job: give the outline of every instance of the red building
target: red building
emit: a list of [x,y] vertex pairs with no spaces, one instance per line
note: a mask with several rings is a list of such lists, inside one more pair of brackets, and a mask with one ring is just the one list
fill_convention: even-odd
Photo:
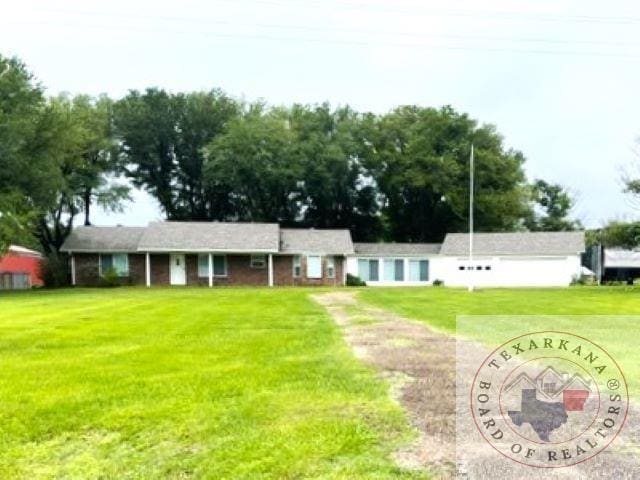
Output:
[[34,286],[42,286],[41,267],[42,256],[39,252],[18,246],[12,245],[9,248],[5,256],[0,258],[0,290],[7,289],[25,289]]

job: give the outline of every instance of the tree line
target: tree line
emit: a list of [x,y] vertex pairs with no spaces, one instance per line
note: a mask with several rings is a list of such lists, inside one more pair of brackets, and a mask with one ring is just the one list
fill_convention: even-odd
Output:
[[0,57],[0,248],[12,242],[39,246],[45,253],[56,253],[75,224],[91,224],[91,213],[97,205],[117,212],[130,197],[130,184],[148,192],[158,201],[167,219],[186,220],[278,222],[286,226],[350,228],[356,241],[438,242],[448,233],[467,229],[469,153],[473,143],[476,163],[475,220],[479,231],[566,230],[580,226],[568,217],[573,201],[562,186],[539,180],[529,183],[523,169],[525,158],[521,152],[507,148],[495,127],[481,123],[450,107],[401,106],[383,115],[358,112],[347,106],[332,108],[327,104],[278,106],[240,101],[219,90],[173,94],[162,89],[133,90],[119,100],[82,95],[46,97],[44,89],[19,59]]

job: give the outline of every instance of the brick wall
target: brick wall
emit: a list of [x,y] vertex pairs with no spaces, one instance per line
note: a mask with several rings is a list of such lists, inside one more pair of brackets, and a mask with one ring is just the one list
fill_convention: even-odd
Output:
[[[100,282],[99,265],[99,254],[91,254],[77,253],[73,255],[75,263],[76,281],[76,285],[81,286],[98,286]],[[143,285],[145,282],[145,258],[144,254],[128,254],[129,268],[129,276],[125,277],[120,277],[120,283],[124,285]]]
[[129,283],[132,285],[145,285],[146,279],[146,275],[145,254],[129,254],[129,272],[130,270]]
[[170,285],[170,275],[169,254],[150,254],[151,274],[151,285]]
[[227,267],[228,275],[227,284],[232,285],[268,285],[268,257],[264,268],[251,268],[250,263],[250,255],[227,255]]
[[[274,284],[280,286],[311,285],[319,285],[330,286],[343,284],[343,271],[345,264],[344,257],[335,256],[335,279],[327,278],[326,263],[326,257],[322,257],[322,279],[310,279],[306,277],[306,257],[302,254],[301,261],[301,275],[298,279],[293,277],[293,255],[274,255]],[[250,255],[227,255],[227,277],[213,277],[214,285],[268,285],[268,265],[261,269],[250,267]],[[76,284],[80,286],[99,286],[99,254],[74,254],[76,269]],[[169,254],[150,254],[151,285],[170,285],[170,273]],[[141,285],[146,284],[145,261],[145,254],[129,254],[129,264],[130,276],[122,278],[122,284]],[[187,285],[208,285],[208,276],[198,277],[198,255],[194,254],[185,255]]]
[[76,285],[81,286],[97,286],[100,280],[99,273],[99,254],[73,254],[73,257],[75,265],[75,271]]
[[274,281],[275,285],[284,286],[308,286],[312,285],[335,286],[343,285],[343,274],[345,262],[345,257],[334,256],[335,272],[335,278],[327,278],[327,265],[326,256],[322,256],[322,278],[306,278],[307,268],[305,255],[301,255],[301,276],[297,278],[293,278],[293,255],[280,255],[274,257]]

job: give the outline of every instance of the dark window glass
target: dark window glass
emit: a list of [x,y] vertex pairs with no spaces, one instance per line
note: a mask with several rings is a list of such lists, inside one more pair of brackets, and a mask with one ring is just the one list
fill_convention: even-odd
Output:
[[420,281],[428,281],[429,275],[429,264],[428,260],[421,260],[420,263]]
[[395,260],[395,281],[403,281],[404,279],[404,260],[400,259],[396,259],[398,260]]
[[378,260],[370,260],[369,263],[369,280],[372,281],[379,281],[379,264]]

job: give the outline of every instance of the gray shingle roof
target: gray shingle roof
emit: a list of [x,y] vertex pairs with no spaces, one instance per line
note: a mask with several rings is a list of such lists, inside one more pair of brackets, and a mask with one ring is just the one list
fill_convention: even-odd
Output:
[[441,244],[435,243],[355,243],[354,245],[356,254],[369,255],[406,255],[410,256],[417,255],[431,255],[440,253]]
[[[527,232],[505,233],[474,233],[474,254],[479,255],[570,255],[585,251],[585,244],[584,231],[576,232]],[[440,252],[444,255],[467,255],[469,248],[469,238],[468,234],[453,233],[446,236]]]
[[279,225],[275,223],[235,223],[213,222],[157,222],[148,224],[138,246],[138,251],[221,251],[244,252],[277,252],[279,245]]
[[85,226],[75,227],[60,249],[65,252],[134,252],[137,250],[139,241],[146,229],[145,227],[127,227],[123,226],[111,227]]
[[280,251],[283,253],[320,253],[338,255],[345,255],[354,253],[354,249],[349,230],[345,229],[280,229]]

